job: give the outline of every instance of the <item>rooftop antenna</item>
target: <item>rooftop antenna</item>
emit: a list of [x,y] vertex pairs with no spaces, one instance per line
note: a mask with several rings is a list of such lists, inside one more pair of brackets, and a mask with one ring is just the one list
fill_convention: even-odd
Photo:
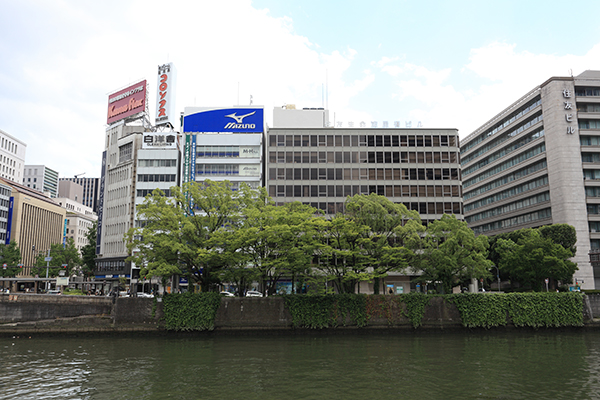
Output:
[[573,74],[572,69],[569,69],[569,73],[572,78],[573,76]]
[[74,175],[75,180],[76,179],[80,176],[81,176],[85,175],[85,171],[84,173]]
[[254,96],[250,95],[250,103],[248,104],[252,105],[253,103],[253,97]]
[[326,107],[324,108],[328,109],[329,108],[328,105],[328,69],[326,69]]
[[237,96],[237,105],[239,105],[240,104],[239,99],[239,92],[240,84],[238,80]]

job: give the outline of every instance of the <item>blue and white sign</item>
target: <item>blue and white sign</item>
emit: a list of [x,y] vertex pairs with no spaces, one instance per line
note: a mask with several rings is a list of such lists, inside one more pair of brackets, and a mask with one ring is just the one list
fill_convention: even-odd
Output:
[[197,112],[193,111],[188,114],[187,112],[183,119],[183,128],[184,132],[217,132],[240,133],[262,133],[264,125],[264,112],[263,108],[255,108],[249,107],[247,108],[221,108],[203,109]]

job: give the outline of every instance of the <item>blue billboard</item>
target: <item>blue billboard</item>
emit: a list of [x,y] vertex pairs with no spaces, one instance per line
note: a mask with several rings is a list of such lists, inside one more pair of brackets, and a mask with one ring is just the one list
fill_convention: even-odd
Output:
[[183,116],[183,132],[216,132],[239,133],[263,133],[264,115],[263,108],[214,108],[212,109],[206,109]]

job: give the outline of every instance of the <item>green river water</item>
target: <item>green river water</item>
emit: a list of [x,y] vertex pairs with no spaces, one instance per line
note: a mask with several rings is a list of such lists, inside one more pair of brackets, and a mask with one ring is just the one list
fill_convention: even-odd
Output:
[[514,331],[491,331],[463,332],[417,332],[392,334],[292,335],[279,336],[155,335],[97,336],[8,337],[0,338],[0,399],[334,399],[600,399],[600,332],[580,330],[568,331]]

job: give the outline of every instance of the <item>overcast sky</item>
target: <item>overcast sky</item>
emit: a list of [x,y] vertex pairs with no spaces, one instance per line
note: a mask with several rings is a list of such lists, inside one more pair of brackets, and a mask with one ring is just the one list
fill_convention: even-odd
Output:
[[272,124],[272,107],[290,104],[305,107],[329,106],[331,119],[346,123],[400,121],[435,128],[458,128],[462,138],[549,77],[576,75],[587,69],[600,69],[600,25],[593,18],[600,14],[600,1],[564,1],[550,0],[456,1],[252,0],[188,1],[118,0],[0,0],[0,129],[27,143],[26,164],[43,164],[58,171],[62,178],[84,173],[86,177],[99,177],[104,140],[108,94],[145,78],[150,84],[149,110],[154,118],[157,66],[172,61],[177,69],[177,111],[187,106],[231,106],[239,103],[265,106],[267,124]]

